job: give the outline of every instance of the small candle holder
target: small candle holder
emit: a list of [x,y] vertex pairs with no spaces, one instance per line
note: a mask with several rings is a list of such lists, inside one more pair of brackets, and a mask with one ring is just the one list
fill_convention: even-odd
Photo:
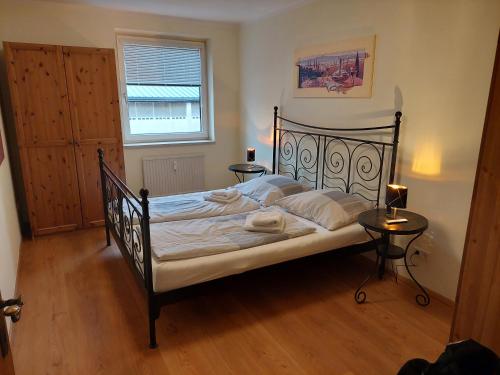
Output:
[[255,149],[256,148],[251,147],[247,148],[247,162],[255,162],[255,153],[256,153]]

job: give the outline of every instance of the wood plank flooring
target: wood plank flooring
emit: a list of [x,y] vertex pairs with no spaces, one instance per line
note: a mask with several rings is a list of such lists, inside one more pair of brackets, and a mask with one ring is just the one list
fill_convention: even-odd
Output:
[[17,375],[128,374],[284,374],[393,375],[407,359],[419,356],[433,361],[442,351],[449,335],[452,308],[434,299],[428,308],[417,307],[414,298],[415,290],[388,277],[383,281],[373,281],[367,286],[368,304],[356,305],[353,292],[369,270],[369,262],[360,256],[342,257],[329,255],[304,259],[274,268],[262,270],[211,284],[198,295],[163,308],[157,324],[159,348],[155,350],[148,349],[145,299],[116,247],[105,247],[104,231],[99,228],[45,237],[23,243],[21,254],[18,290],[24,296],[25,305],[22,320],[14,327],[13,350]]

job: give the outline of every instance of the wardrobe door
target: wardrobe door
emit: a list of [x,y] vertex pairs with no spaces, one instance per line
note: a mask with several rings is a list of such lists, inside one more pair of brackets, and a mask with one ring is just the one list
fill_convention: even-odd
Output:
[[31,227],[34,234],[41,234],[74,229],[81,225],[81,212],[71,124],[62,50],[60,46],[17,43],[6,43],[4,45],[12,104],[15,116],[17,138],[27,199]]
[[102,225],[104,223],[100,185],[100,177],[98,165],[97,149],[102,148],[105,153],[105,160],[122,179],[124,175],[123,149],[120,118],[116,69],[115,65],[114,50],[77,47],[63,47],[67,81],[70,100],[71,119],[76,146],[75,148],[82,209],[83,225],[88,226]]
[[485,121],[468,226],[459,285],[457,294],[454,321],[452,327],[451,340],[473,338],[500,354],[500,174],[500,38],[499,38],[487,113]]

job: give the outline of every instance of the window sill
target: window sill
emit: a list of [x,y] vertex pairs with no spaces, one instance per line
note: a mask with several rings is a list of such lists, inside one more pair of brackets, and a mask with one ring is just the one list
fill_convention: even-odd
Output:
[[200,145],[209,144],[215,144],[215,139],[207,139],[205,140],[193,140],[173,141],[153,142],[131,143],[125,143],[124,146],[126,148],[136,148],[151,147],[174,146]]

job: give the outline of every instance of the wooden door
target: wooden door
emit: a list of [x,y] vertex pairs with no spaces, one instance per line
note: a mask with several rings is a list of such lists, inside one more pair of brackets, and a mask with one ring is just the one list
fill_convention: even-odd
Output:
[[67,81],[70,98],[71,118],[76,145],[75,149],[78,171],[83,222],[84,226],[103,225],[102,197],[100,189],[100,177],[98,165],[97,149],[102,147],[106,156],[106,160],[117,174],[123,178],[124,174],[123,149],[114,50],[76,47],[63,47]]
[[476,175],[476,179],[462,264],[462,268],[459,286],[457,294],[455,315],[451,335],[451,340],[473,338],[500,354],[500,197],[500,43],[499,38],[488,107]]
[[62,50],[60,46],[17,43],[5,42],[4,47],[6,58],[11,99],[15,116],[17,139],[20,154],[24,184],[26,192],[31,227],[34,234],[41,234],[74,229],[81,226],[81,211],[72,132]]
[[[7,328],[5,318],[2,311],[0,311],[0,375],[15,375],[12,354],[10,346],[9,337]],[[0,301],[2,301],[2,297],[0,292]]]

